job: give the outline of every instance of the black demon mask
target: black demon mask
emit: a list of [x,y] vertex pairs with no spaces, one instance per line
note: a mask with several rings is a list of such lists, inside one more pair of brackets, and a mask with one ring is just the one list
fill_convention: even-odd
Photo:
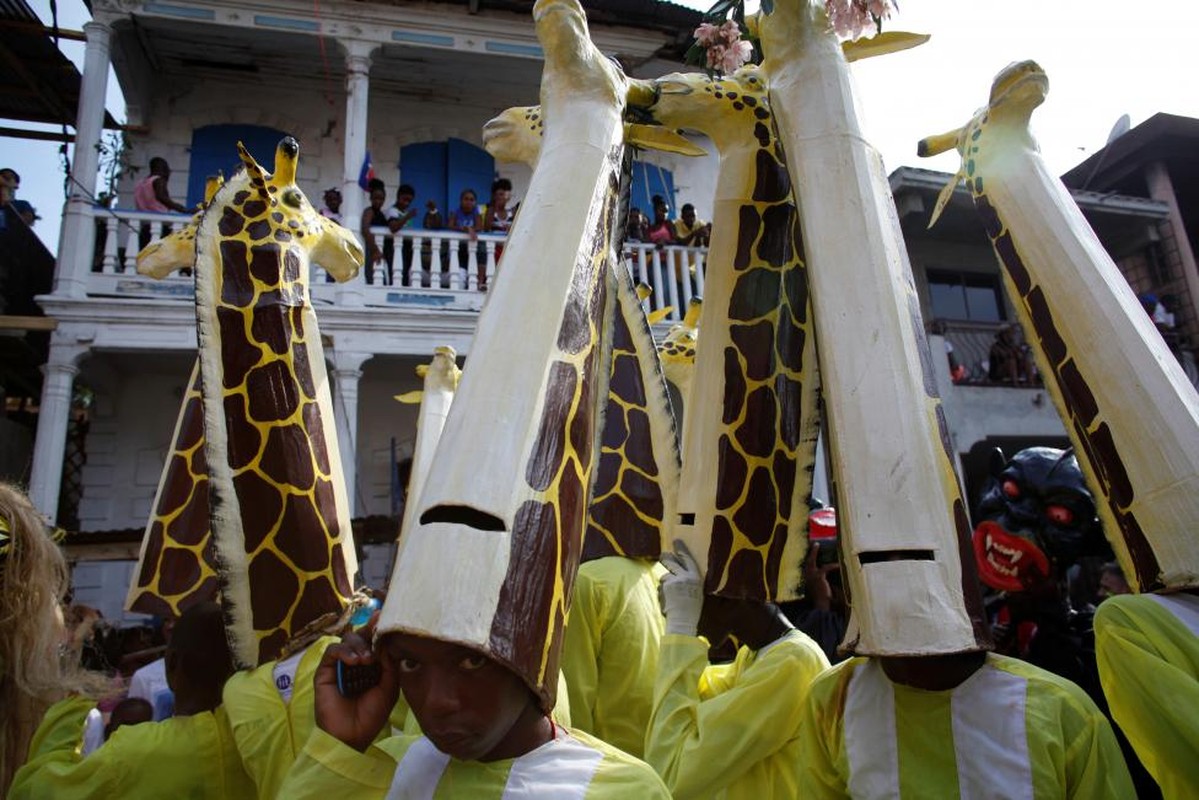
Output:
[[1110,554],[1097,518],[1094,500],[1073,453],[1049,447],[1033,447],[1021,451],[1007,462],[998,448],[992,454],[991,475],[980,496],[973,543],[981,579],[992,588],[1012,592],[1025,591],[1049,579],[1063,576],[1064,570],[1084,556]]

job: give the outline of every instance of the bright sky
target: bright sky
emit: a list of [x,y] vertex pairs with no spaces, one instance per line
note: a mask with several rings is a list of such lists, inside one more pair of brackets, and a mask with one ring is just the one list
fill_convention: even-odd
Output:
[[[1133,127],[1160,111],[1199,118],[1199,93],[1191,82],[1199,75],[1199,47],[1193,37],[1199,26],[1199,4],[1191,0],[1157,0],[1150,5],[1117,0],[900,0],[900,12],[884,29],[930,33],[933,40],[916,50],[856,63],[853,67],[865,116],[865,135],[882,153],[888,172],[906,164],[955,173],[959,162],[953,153],[926,160],[915,157],[916,142],[924,136],[961,126],[986,99],[992,78],[1008,62],[1032,58],[1050,75],[1050,98],[1033,116],[1033,127],[1050,167],[1060,175],[1103,145],[1120,114],[1129,113]],[[0,138],[0,166],[13,166],[23,175],[19,196],[31,202],[43,217],[34,228],[52,250],[56,247],[63,194],[58,144]],[[59,0],[60,26],[79,30],[88,17],[82,0]],[[109,110],[122,119],[123,104],[110,76]],[[81,66],[83,43],[63,42],[63,50]],[[31,6],[49,23],[49,0],[31,0]],[[706,10],[715,0],[680,0],[682,4]]]

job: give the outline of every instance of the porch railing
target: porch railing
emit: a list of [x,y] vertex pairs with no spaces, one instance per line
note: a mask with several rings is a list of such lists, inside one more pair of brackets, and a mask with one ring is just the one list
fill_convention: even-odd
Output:
[[[383,257],[370,264],[347,284],[335,284],[319,264],[313,264],[309,287],[315,303],[336,303],[338,288],[351,288],[361,294],[364,305],[417,305],[480,309],[483,295],[501,269],[505,237],[480,233],[473,242],[467,235],[452,231],[405,230],[395,233],[384,227],[372,228],[376,247]],[[136,273],[136,255],[144,244],[173,232],[190,222],[189,216],[119,209],[96,208],[97,238],[89,294],[191,298],[192,278],[186,273],[175,273],[160,282],[141,277]],[[649,311],[672,307],[667,320],[680,320],[692,298],[702,296],[707,248],[672,246],[659,248],[650,243],[626,242],[622,254],[636,281],[654,289],[646,305]]]

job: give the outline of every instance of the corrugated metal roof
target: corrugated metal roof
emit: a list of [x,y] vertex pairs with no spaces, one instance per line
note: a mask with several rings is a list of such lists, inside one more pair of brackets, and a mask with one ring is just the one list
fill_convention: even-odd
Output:
[[[81,77],[76,67],[58,48],[49,34],[36,32],[43,23],[24,0],[0,0],[0,118],[23,121],[75,125]],[[106,113],[106,127],[116,127],[115,121]]]

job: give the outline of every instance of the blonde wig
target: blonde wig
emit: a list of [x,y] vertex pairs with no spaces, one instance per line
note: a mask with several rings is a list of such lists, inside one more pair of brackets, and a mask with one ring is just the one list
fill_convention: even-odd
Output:
[[94,694],[104,691],[104,677],[79,668],[78,654],[66,651],[61,603],[69,584],[68,564],[36,509],[22,492],[9,484],[0,483],[0,709],[4,710],[0,717],[0,797],[6,794],[14,772],[25,760],[30,741],[47,707],[73,692]]

